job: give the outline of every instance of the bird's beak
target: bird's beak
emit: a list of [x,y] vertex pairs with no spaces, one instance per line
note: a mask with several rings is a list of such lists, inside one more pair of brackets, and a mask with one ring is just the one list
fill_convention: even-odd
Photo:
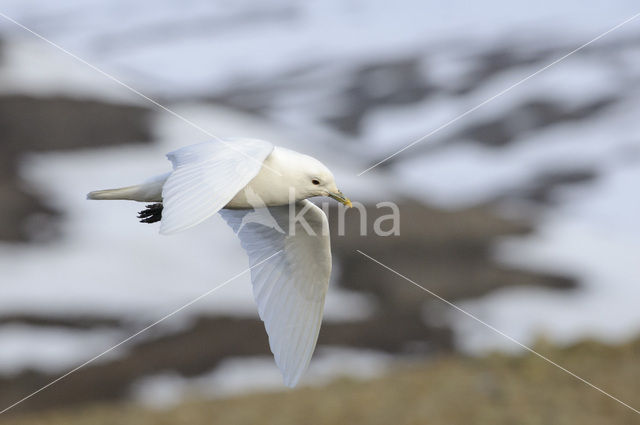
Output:
[[351,201],[339,190],[335,192],[330,192],[329,191],[328,196],[343,204],[348,208],[352,207]]

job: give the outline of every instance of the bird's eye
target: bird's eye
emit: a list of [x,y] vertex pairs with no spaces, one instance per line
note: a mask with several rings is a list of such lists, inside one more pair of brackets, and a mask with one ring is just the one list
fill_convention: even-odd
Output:
[[321,182],[317,179],[313,179],[311,180],[312,184],[317,185],[321,184],[319,183]]

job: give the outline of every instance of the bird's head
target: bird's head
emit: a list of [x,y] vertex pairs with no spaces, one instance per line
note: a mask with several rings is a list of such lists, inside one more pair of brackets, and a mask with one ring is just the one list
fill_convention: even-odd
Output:
[[297,178],[296,193],[304,198],[319,196],[326,196],[332,198],[348,207],[352,206],[351,201],[337,188],[334,177],[330,170],[323,164],[314,158],[304,155],[299,158]]

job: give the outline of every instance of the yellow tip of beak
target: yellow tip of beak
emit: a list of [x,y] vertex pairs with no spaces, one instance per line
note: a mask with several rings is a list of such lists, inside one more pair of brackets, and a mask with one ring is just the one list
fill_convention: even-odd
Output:
[[339,191],[335,193],[329,193],[328,196],[343,204],[348,208],[350,208],[353,206],[352,203],[342,192]]

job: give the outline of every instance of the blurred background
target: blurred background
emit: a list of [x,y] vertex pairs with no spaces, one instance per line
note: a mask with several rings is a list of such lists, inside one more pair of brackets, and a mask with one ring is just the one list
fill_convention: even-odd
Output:
[[[0,11],[218,136],[254,136],[316,156],[332,169],[345,194],[367,205],[369,236],[360,236],[358,212],[347,213],[346,235],[338,237],[333,213],[334,274],[316,354],[298,390],[286,390],[268,349],[266,334],[255,309],[246,275],[1,415],[0,423],[381,423],[637,423],[638,415],[356,253],[358,248],[638,409],[640,405],[640,225],[640,20],[634,20],[363,175],[362,171],[639,12],[637,1],[447,1],[248,1],[0,0]],[[219,217],[180,235],[160,238],[156,225],[139,225],[135,216],[141,205],[124,202],[87,202],[84,195],[92,190],[133,184],[170,169],[165,152],[211,138],[0,16],[0,410],[247,268],[248,261],[235,236]],[[401,211],[400,236],[378,237],[371,230],[381,201],[396,201]]]

